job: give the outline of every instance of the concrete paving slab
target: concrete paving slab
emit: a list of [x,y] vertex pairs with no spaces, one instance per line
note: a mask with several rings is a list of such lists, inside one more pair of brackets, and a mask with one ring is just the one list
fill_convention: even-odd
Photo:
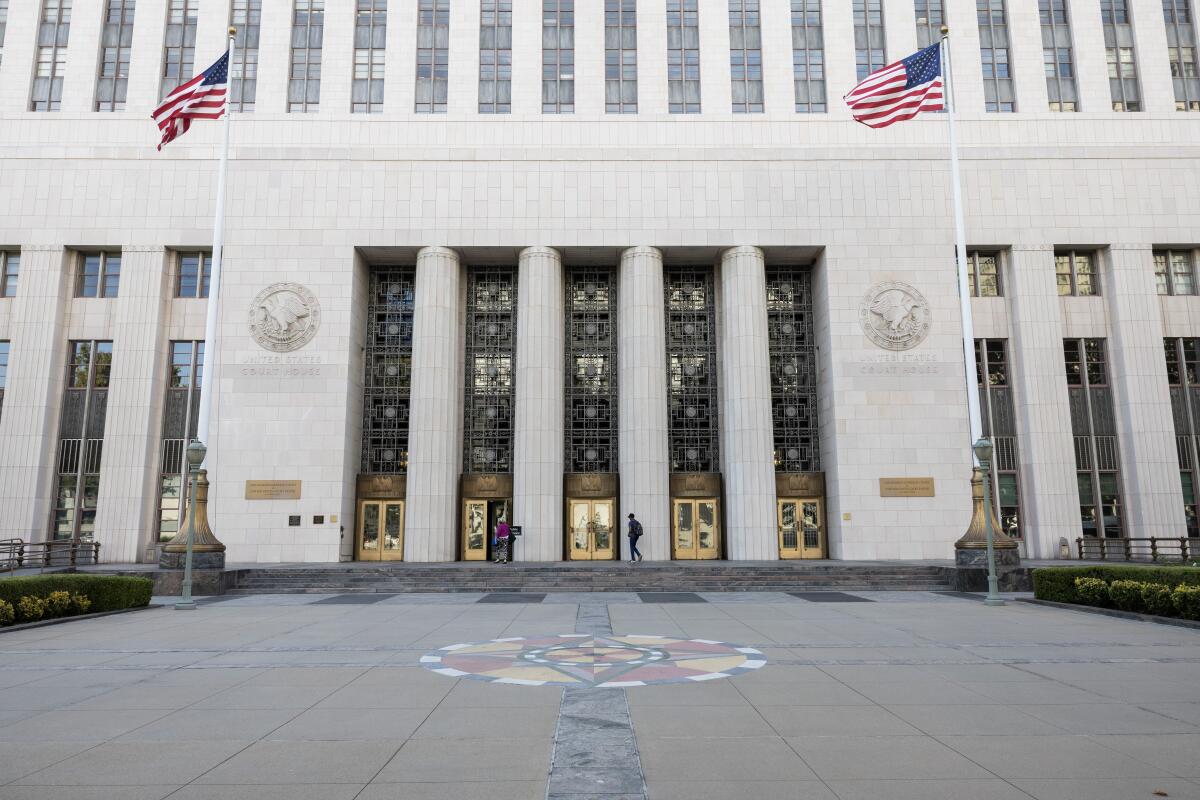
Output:
[[538,781],[544,793],[551,755],[552,739],[548,737],[529,739],[510,737],[498,739],[461,738],[452,740],[440,739],[410,739],[379,773],[374,783],[432,783]]
[[365,783],[371,780],[399,749],[400,742],[325,741],[260,741],[252,744],[229,759],[205,772],[196,782],[203,784],[264,784]]
[[973,800],[1030,800],[1026,794],[1006,781],[994,778],[969,780],[837,780],[828,782],[829,787],[835,792],[840,800],[962,800],[966,798]]
[[131,742],[168,742],[223,741],[232,739],[255,740],[263,737],[304,711],[297,709],[278,710],[272,709],[209,709],[185,708],[169,714],[119,737],[116,741]]
[[119,796],[121,800],[162,800],[181,788],[177,786],[158,786],[88,787],[64,786],[4,786],[2,797],[6,800],[113,800],[114,796]]
[[[653,738],[683,737],[696,739],[738,737],[758,737],[769,736],[774,733],[772,728],[755,709],[748,707],[695,706],[689,707],[641,706],[631,710],[631,715],[637,735]],[[701,742],[697,742],[698,749],[706,746]]]
[[226,739],[221,741],[198,741],[187,744],[186,758],[181,758],[178,748],[166,746],[161,742],[106,742],[14,781],[19,785],[66,786],[143,786],[168,784],[181,785],[189,783],[251,744],[247,741]]
[[428,717],[413,735],[413,739],[457,739],[469,732],[472,737],[493,738],[548,738],[553,736],[558,714],[558,707],[451,707],[439,706]]
[[848,736],[867,731],[880,735],[923,735],[921,731],[904,721],[900,716],[880,707],[865,705],[846,706],[763,706],[756,709],[777,734],[785,737],[800,736]]
[[1141,734],[1096,735],[1091,738],[1102,745],[1181,777],[1200,778],[1200,734],[1149,735]]
[[1061,734],[1066,731],[1053,723],[1053,716],[1061,707],[1047,707],[1048,717],[1037,718],[1017,708],[997,704],[984,707],[976,705],[895,705],[886,707],[888,711],[926,735],[1052,735]]
[[737,797],[746,797],[755,800],[839,800],[836,794],[823,782],[817,780],[797,781],[691,781],[659,780],[649,788],[648,797],[652,800],[726,800]]
[[1011,782],[1014,786],[1038,800],[1156,800],[1166,797],[1176,800],[1200,800],[1200,786],[1184,780],[1167,778],[1132,778],[1097,780],[1080,779],[1060,780],[1036,780],[1018,779]]
[[[366,787],[354,800],[453,800],[546,800],[545,781],[480,781],[468,783],[461,782],[447,783],[414,783],[394,784],[375,782]],[[611,796],[608,800],[622,800]]]
[[822,780],[875,779],[903,780],[908,779],[984,779],[994,777],[976,763],[932,738],[912,736],[869,736],[829,737],[810,736],[788,737],[787,741]]
[[1106,703],[1102,704],[1078,704],[1063,706],[1013,705],[1012,708],[1043,720],[1072,733],[1091,734],[1200,734],[1200,729],[1195,725],[1131,705]]
[[801,781],[814,780],[816,775],[787,743],[776,737],[735,738],[698,740],[686,738],[653,738],[638,736],[644,774],[650,787],[660,780],[715,781]]
[[208,785],[193,784],[182,787],[174,794],[170,796],[172,800],[353,800],[361,795],[364,784],[338,784],[322,783],[307,785],[284,784],[280,785]]
[[942,743],[975,762],[999,777],[1011,780],[1022,778],[1060,779],[1073,778],[1086,779],[1109,778],[1170,777],[1169,771],[1126,756],[1087,737],[1074,735],[1040,736],[988,736],[966,735],[937,737]]
[[103,742],[143,726],[168,714],[168,710],[94,709],[70,709],[51,710],[0,728],[0,743],[47,740],[68,741]]

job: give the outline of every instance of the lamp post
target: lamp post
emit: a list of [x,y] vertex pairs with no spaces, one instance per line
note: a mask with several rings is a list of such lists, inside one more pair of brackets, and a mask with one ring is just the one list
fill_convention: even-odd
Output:
[[189,490],[188,519],[184,571],[181,600],[175,604],[175,610],[196,610],[196,605],[192,598],[192,568],[195,533],[198,477],[199,467],[203,463],[206,453],[206,446],[198,440],[193,440],[185,450],[189,473]]
[[973,450],[980,466],[983,486],[984,518],[985,525],[988,578],[988,592],[984,601],[986,605],[999,606],[1005,605],[1005,601],[998,595],[998,581],[995,564],[994,543],[994,532],[992,523],[991,502],[990,494],[991,490],[990,474],[993,445],[989,439],[980,437],[973,445]]

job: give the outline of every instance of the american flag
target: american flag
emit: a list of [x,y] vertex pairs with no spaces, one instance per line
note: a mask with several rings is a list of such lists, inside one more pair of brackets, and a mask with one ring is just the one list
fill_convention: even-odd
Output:
[[945,109],[941,59],[941,42],[885,67],[869,75],[849,92],[844,98],[855,119],[873,128],[882,128],[897,122],[911,119],[922,111],[940,111]]
[[173,90],[152,115],[163,135],[158,150],[187,131],[193,119],[219,119],[226,111],[228,80],[229,52],[225,52],[214,64],[197,76]]

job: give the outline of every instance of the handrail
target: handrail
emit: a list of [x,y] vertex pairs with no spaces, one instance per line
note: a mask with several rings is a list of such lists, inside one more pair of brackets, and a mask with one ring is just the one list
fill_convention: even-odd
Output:
[[1178,537],[1112,538],[1090,537],[1080,537],[1076,539],[1077,558],[1081,560],[1169,562],[1183,562],[1200,558],[1200,538],[1183,536]]
[[0,570],[5,570],[11,573],[23,568],[74,567],[79,565],[99,563],[100,542],[71,540],[67,541],[30,542],[15,538],[0,541]]

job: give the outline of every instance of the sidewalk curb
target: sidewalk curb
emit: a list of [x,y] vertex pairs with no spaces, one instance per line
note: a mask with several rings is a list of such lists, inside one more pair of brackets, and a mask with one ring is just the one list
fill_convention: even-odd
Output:
[[126,613],[148,610],[154,608],[161,608],[166,607],[159,605],[148,605],[146,606],[122,609],[56,618],[0,627],[0,635],[5,633],[31,629],[65,623]]
[[1147,622],[1178,627],[1200,630],[1200,621],[1118,610],[1099,607],[1042,600],[1034,598],[1016,598],[1016,601],[1026,603],[1068,610],[1101,615],[1123,619]]

